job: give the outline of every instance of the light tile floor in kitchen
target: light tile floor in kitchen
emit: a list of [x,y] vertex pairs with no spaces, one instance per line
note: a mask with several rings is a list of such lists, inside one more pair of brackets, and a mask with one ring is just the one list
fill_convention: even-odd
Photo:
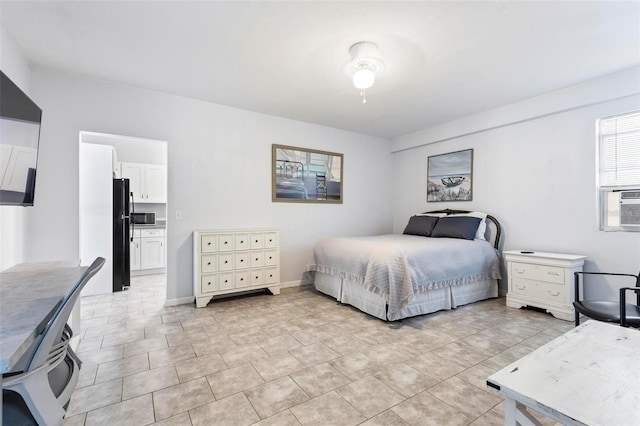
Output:
[[[503,425],[503,398],[484,384],[489,375],[572,328],[572,324],[539,312],[506,308],[504,298],[484,301],[443,312],[386,323],[306,287],[283,289],[279,296],[261,294],[217,300],[198,310],[191,304],[164,308],[165,275],[134,277],[130,291],[82,298],[82,332],[77,352],[83,363],[79,381],[68,408],[64,425],[301,425]],[[538,419],[548,426],[555,423],[539,415]]]

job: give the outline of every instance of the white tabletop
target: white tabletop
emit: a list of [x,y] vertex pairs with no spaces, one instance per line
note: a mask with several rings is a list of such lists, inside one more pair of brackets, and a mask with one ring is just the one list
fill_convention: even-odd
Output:
[[582,424],[597,426],[623,425],[627,426],[640,425],[640,330],[596,321],[589,321],[555,339],[489,377],[487,381],[490,386],[499,388],[506,398],[510,398],[566,424]]
[[0,273],[0,373],[10,372],[13,366],[28,349],[34,341],[41,328],[63,299],[79,280],[87,268],[78,266],[76,262],[45,262],[41,263],[21,264]]

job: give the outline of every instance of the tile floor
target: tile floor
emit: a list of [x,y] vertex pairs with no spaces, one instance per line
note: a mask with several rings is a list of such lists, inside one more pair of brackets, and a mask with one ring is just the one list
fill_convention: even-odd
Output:
[[[538,312],[507,308],[503,298],[475,303],[455,310],[386,323],[314,291],[310,286],[283,290],[280,296],[261,294],[213,301],[206,308],[196,309],[194,304],[163,308],[165,290],[164,275],[135,277],[129,292],[82,298],[82,329],[77,352],[83,362],[79,381],[68,408],[65,425],[345,425],[503,425],[503,401],[500,395],[485,386],[485,377],[572,328],[572,324]],[[537,415],[544,424],[554,423]]]

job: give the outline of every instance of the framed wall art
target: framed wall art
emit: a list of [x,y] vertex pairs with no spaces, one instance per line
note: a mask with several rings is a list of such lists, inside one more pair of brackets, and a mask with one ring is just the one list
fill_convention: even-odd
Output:
[[472,201],[472,179],[473,157],[473,149],[464,150],[432,156],[428,156],[427,173],[427,202],[462,201]]
[[272,149],[272,202],[331,203],[343,203],[343,154],[282,145],[273,144]]

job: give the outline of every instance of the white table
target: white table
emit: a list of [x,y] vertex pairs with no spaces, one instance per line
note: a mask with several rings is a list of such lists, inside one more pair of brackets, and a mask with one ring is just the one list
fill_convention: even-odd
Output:
[[[50,262],[28,263],[17,265],[0,273],[0,388],[2,384],[2,374],[11,371],[17,361],[30,349],[37,337],[62,301],[80,279],[87,268],[78,266],[79,261],[56,261]],[[2,425],[2,413],[0,409],[0,425]],[[0,392],[0,407],[2,402],[2,396]]]
[[487,380],[487,385],[498,390],[505,396],[505,425],[540,425],[527,411],[527,406],[565,425],[614,426],[627,426],[640,425],[640,330],[591,320],[577,327],[490,376]]

